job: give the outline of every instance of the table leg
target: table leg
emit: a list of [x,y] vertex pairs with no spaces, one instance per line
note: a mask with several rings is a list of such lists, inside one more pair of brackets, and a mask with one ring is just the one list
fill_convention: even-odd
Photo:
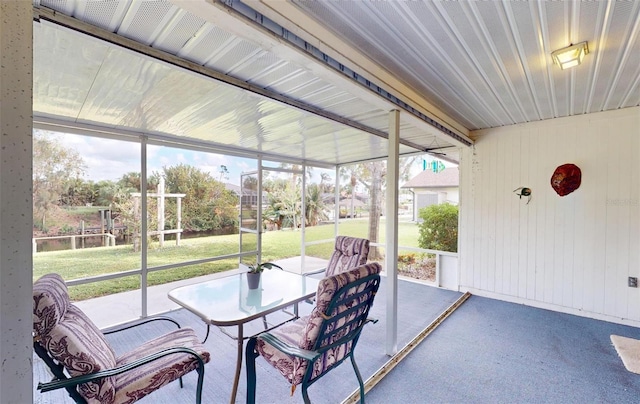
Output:
[[230,404],[235,404],[240,375],[241,371],[243,355],[243,339],[244,341],[243,332],[243,323],[238,325],[237,350],[237,358],[235,375],[231,397]]

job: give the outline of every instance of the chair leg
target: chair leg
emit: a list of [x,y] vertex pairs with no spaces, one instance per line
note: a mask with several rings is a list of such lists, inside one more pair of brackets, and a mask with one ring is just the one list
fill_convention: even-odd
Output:
[[353,355],[353,351],[352,350],[350,357],[352,365],[356,374],[357,379],[358,379],[360,390],[360,403],[363,404],[365,403],[365,390],[362,378],[356,363]]
[[198,376],[196,395],[196,404],[201,404],[202,398],[202,394],[204,375],[204,362],[201,366],[200,364],[196,369]]
[[181,390],[183,387],[183,380],[181,376],[179,379],[179,383]]
[[255,404],[256,394],[256,370],[255,361],[258,355],[255,350],[256,342],[257,342],[256,338],[250,338],[247,343],[245,355],[246,366],[247,382],[247,389],[246,404]]
[[309,398],[307,388],[309,387],[304,382],[302,385],[302,393],[303,399],[305,404],[309,404],[311,403]]

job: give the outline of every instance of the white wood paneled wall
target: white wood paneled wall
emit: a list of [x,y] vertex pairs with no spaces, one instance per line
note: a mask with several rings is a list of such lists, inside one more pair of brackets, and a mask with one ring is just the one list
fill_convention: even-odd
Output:
[[[460,241],[460,289],[481,295],[625,324],[640,325],[640,288],[627,287],[628,277],[640,277],[640,107],[485,130],[472,133],[476,141],[475,147],[463,151],[461,162]],[[579,189],[561,198],[551,187],[550,178],[556,167],[566,163],[575,163],[582,170],[582,183]],[[532,198],[529,204],[512,191],[519,187],[532,188]]]

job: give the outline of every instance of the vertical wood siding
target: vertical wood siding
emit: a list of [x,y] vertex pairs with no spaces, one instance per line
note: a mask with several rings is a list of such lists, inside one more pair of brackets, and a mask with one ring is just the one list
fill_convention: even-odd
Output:
[[[460,272],[461,289],[499,298],[612,321],[640,323],[640,288],[627,287],[628,276],[640,277],[640,107],[486,130],[475,132],[476,145],[463,151],[461,163]],[[582,170],[582,183],[577,191],[560,198],[551,187],[550,178],[556,167],[566,163],[575,163]],[[532,198],[529,205],[512,191],[520,187],[532,188]]]

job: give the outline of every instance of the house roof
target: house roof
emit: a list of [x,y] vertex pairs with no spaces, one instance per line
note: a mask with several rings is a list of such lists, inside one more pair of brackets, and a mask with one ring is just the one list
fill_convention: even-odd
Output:
[[240,196],[241,194],[241,187],[237,185],[229,183],[224,183],[225,188],[230,191],[235,193],[236,195]]
[[449,167],[438,173],[428,170],[423,171],[403,185],[401,188],[432,188],[455,187],[459,186],[459,171],[458,167]]

